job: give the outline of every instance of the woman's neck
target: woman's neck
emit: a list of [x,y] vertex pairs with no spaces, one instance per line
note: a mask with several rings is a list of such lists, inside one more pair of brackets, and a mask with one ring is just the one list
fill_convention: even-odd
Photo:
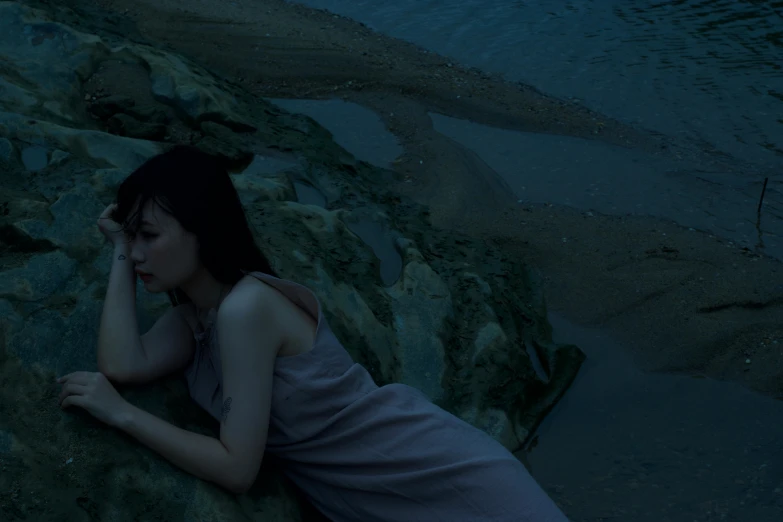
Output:
[[218,308],[220,304],[232,287],[232,285],[218,281],[204,269],[200,274],[195,277],[185,284],[181,285],[180,288],[188,297],[199,311],[207,311]]

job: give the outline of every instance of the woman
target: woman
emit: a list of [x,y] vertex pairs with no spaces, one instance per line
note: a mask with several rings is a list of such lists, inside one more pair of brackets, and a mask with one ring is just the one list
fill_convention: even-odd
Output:
[[[57,380],[62,383],[61,407],[77,406],[132,436],[184,470],[240,494],[253,484],[266,451],[279,457],[282,468],[322,513],[336,522],[350,521],[427,522],[476,522],[567,521],[563,515],[513,455],[491,437],[431,403],[421,392],[399,383],[378,387],[364,368],[355,363],[331,331],[316,295],[304,286],[276,277],[254,241],[239,199],[228,173],[216,159],[192,147],[178,146],[147,161],[120,185],[117,204],[108,206],[98,221],[99,228],[114,245],[114,257],[99,331],[97,372],[75,372]],[[193,399],[221,423],[219,439],[182,430],[124,401],[110,383],[143,383],[183,370]],[[138,276],[150,293],[168,292],[173,305],[144,335],[139,335],[135,312],[135,281]]]

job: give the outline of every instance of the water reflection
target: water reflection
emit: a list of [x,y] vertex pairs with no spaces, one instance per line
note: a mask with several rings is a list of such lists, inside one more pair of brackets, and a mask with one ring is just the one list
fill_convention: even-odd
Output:
[[48,157],[48,148],[41,146],[35,145],[24,148],[21,152],[21,157],[23,164],[28,171],[37,171],[46,168],[49,162]]
[[403,151],[396,137],[387,130],[382,120],[372,111],[360,105],[337,99],[324,100],[270,99],[270,101],[288,111],[306,114],[332,133],[335,142],[359,159],[383,168],[389,168],[393,162]]

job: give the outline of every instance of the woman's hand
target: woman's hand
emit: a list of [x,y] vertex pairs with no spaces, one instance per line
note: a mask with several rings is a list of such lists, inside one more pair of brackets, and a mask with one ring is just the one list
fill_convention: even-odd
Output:
[[101,372],[92,372],[78,371],[58,378],[57,382],[62,384],[62,390],[58,400],[62,409],[72,406],[77,406],[83,408],[100,421],[117,428],[128,411],[129,405],[115,389],[106,377]]
[[113,215],[117,208],[117,204],[109,204],[104,210],[97,221],[98,227],[102,234],[115,246],[122,243],[126,243],[128,239],[122,226],[113,219]]

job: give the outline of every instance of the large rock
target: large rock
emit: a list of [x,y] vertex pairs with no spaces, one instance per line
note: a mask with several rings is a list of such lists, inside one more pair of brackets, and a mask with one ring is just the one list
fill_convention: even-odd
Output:
[[[172,467],[149,450],[78,412],[63,413],[57,406],[54,375],[80,369],[94,370],[97,329],[110,264],[109,251],[95,227],[95,220],[130,171],[169,144],[115,135],[129,128],[110,121],[142,122],[154,137],[195,143],[239,165],[232,175],[261,246],[281,276],[306,284],[320,296],[328,320],[353,357],[367,367],[379,384],[402,381],[421,389],[436,403],[491,434],[512,450],[518,448],[571,383],[584,357],[576,347],[554,345],[537,279],[528,269],[480,241],[431,228],[426,210],[387,190],[390,173],[357,161],[332,141],[330,134],[308,118],[289,114],[232,87],[186,60],[145,46],[78,31],[49,14],[11,1],[0,6],[0,159],[0,470],[0,510],[5,520],[132,520],[145,519],[294,521],[319,519],[269,461],[252,492],[237,499]],[[147,389],[122,390],[131,401],[187,429],[216,434],[216,425],[189,400],[181,379],[175,377]],[[146,330],[168,305],[165,297],[140,293],[137,297],[141,330]],[[122,92],[110,82],[116,67],[141,76],[123,84],[144,85],[142,90]],[[85,85],[103,85],[85,92]]]

